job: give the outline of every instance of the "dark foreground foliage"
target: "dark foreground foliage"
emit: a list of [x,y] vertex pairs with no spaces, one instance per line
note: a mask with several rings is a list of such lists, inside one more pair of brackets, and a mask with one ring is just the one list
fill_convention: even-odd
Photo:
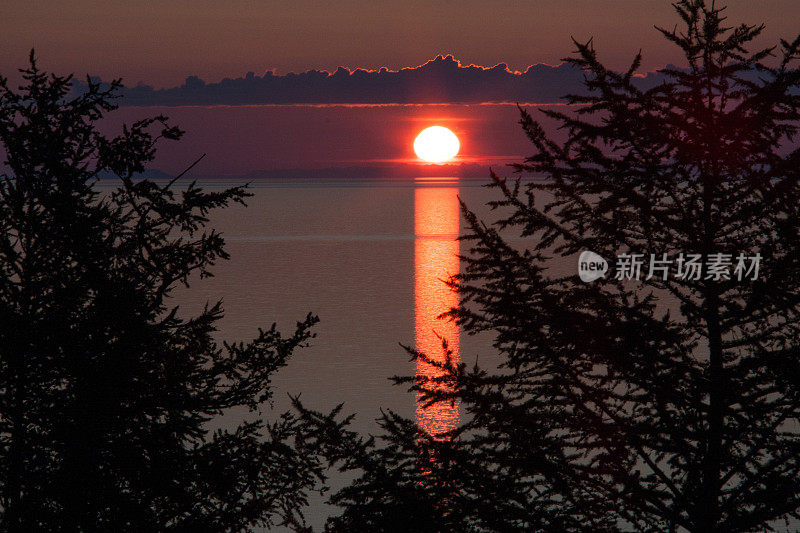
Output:
[[[169,300],[172,291],[193,276],[206,277],[215,261],[227,258],[220,235],[205,228],[209,212],[247,197],[242,187],[210,193],[192,184],[176,191],[176,179],[163,184],[135,177],[154,156],[158,139],[178,139],[182,133],[161,116],[136,122],[112,139],[101,134],[96,123],[113,108],[117,82],[107,89],[91,82],[85,95],[70,97],[70,79],[47,74],[37,67],[33,55],[19,91],[0,78],[0,138],[7,162],[0,180],[0,530],[14,532],[51,531],[245,531],[255,524],[300,523],[299,511],[321,470],[313,456],[293,449],[289,443],[297,421],[287,414],[268,424],[260,418],[211,433],[207,424],[223,413],[243,407],[257,412],[271,397],[270,376],[286,363],[294,349],[306,343],[316,318],[309,316],[286,338],[273,327],[260,332],[252,342],[219,345],[214,339],[215,325],[223,314],[219,304],[209,306],[196,316],[183,317]],[[99,177],[109,180],[100,194],[97,186]]]
[[[661,32],[685,53],[686,67],[665,69],[666,83],[645,91],[632,83],[640,58],[625,73],[610,71],[599,62],[591,43],[577,43],[577,56],[568,60],[584,69],[590,95],[569,97],[575,112],[541,111],[562,125],[562,137],[552,137],[523,109],[521,123],[535,153],[517,168],[540,179],[522,183],[493,176],[498,220],[486,226],[465,205],[468,251],[465,272],[451,281],[462,302],[449,314],[468,333],[489,332],[505,363],[496,369],[445,362],[440,378],[417,377],[406,380],[430,402],[460,400],[463,427],[436,438],[421,433],[414,423],[389,413],[381,420],[384,432],[378,443],[344,432],[328,417],[306,411],[309,427],[328,428],[322,449],[340,466],[357,474],[355,481],[332,498],[345,512],[328,523],[331,531],[660,531],[725,532],[767,530],[800,514],[800,344],[798,340],[800,283],[800,152],[792,147],[799,123],[800,39],[767,50],[747,51],[762,27],[728,26],[722,10],[698,0],[682,0],[675,5],[682,26]],[[610,275],[588,284],[577,279],[577,253],[589,249],[611,261],[620,253],[640,253],[644,258],[700,254],[705,261],[713,254],[761,255],[758,279],[714,278],[653,277],[622,281]]]

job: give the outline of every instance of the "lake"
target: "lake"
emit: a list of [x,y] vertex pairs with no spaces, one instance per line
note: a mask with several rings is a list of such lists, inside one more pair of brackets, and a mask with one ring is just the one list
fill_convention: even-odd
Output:
[[[196,310],[208,301],[223,300],[225,315],[220,324],[220,339],[246,340],[256,336],[258,327],[267,328],[275,321],[285,334],[310,311],[321,317],[311,347],[297,351],[288,366],[275,375],[275,412],[288,408],[288,394],[300,394],[306,406],[324,411],[344,402],[344,412],[357,413],[354,428],[375,434],[381,409],[390,409],[417,420],[430,432],[451,429],[459,420],[458,405],[422,409],[405,387],[391,385],[388,376],[432,372],[425,364],[412,362],[400,343],[441,356],[440,336],[448,340],[457,357],[472,362],[480,353],[482,364],[492,360],[489,339],[461,335],[455,324],[435,318],[457,302],[457,297],[442,281],[460,269],[458,255],[466,245],[456,240],[461,228],[458,197],[483,213],[483,204],[498,193],[481,187],[487,181],[421,177],[413,181],[367,180],[265,180],[253,182],[247,208],[237,206],[214,213],[211,224],[225,236],[231,259],[218,264],[211,279],[194,281],[189,291],[181,290],[174,300],[186,309]],[[312,524],[319,526],[328,512],[316,501],[308,515]],[[209,189],[230,186],[232,182],[210,181],[201,184]]]
[[[484,205],[500,193],[481,187],[487,181],[420,177],[411,181],[334,179],[259,180],[252,183],[247,207],[236,206],[213,213],[211,225],[223,233],[231,258],[216,265],[214,278],[193,282],[190,289],[177,292],[175,299],[187,312],[222,298],[226,315],[220,322],[219,339],[248,340],[275,321],[283,332],[290,333],[295,323],[311,311],[321,317],[311,346],[297,351],[290,363],[275,376],[275,415],[289,407],[289,394],[299,394],[307,407],[324,411],[344,402],[344,413],[358,413],[352,427],[362,432],[377,434],[375,420],[386,408],[417,420],[426,430],[439,431],[454,427],[462,416],[457,405],[423,409],[404,387],[391,385],[388,376],[432,372],[431,368],[410,361],[401,343],[440,356],[441,337],[447,339],[459,359],[471,364],[478,356],[483,367],[499,363],[489,338],[463,335],[454,324],[435,318],[458,300],[442,281],[462,268],[457,254],[466,254],[466,244],[455,239],[464,228],[459,215],[459,197],[487,221],[495,219]],[[305,516],[317,531],[333,510],[315,496]],[[555,273],[567,274],[577,270],[573,259],[554,260]],[[233,180],[208,180],[200,183],[211,190],[239,183]],[[797,531],[797,521],[772,524],[776,531]],[[340,486],[344,480],[332,472],[332,487]],[[242,413],[234,413],[220,425],[230,425]],[[519,239],[512,239],[516,245],[532,245]]]

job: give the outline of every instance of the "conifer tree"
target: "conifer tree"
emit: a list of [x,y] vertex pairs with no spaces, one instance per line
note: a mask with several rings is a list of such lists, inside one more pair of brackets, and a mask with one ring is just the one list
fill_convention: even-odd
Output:
[[[460,295],[460,305],[448,315],[468,333],[489,332],[504,362],[499,369],[440,362],[442,376],[405,378],[427,403],[459,400],[465,422],[458,430],[433,438],[401,439],[407,428],[388,415],[384,420],[387,447],[345,436],[347,447],[360,450],[344,467],[366,472],[337,496],[346,507],[341,519],[358,524],[380,502],[401,509],[414,501],[385,485],[410,486],[432,497],[444,479],[428,466],[431,448],[446,448],[448,492],[438,492],[438,514],[443,509],[454,519],[440,531],[688,531],[700,533],[766,530],[800,515],[800,344],[798,340],[800,284],[800,152],[793,143],[800,124],[800,38],[768,49],[749,50],[763,26],[728,26],[723,9],[700,0],[681,0],[674,5],[682,26],[658,30],[681,50],[686,64],[664,69],[665,82],[645,90],[635,82],[641,54],[624,73],[602,65],[591,42],[576,44],[578,54],[567,61],[584,69],[587,92],[567,97],[572,110],[540,109],[561,126],[562,138],[547,130],[525,109],[520,122],[535,152],[515,169],[532,178],[523,181],[492,175],[497,220],[487,225],[464,205],[467,224],[465,270],[449,282]],[[589,250],[611,262],[607,275],[589,283],[578,278],[578,254]],[[372,476],[371,463],[388,452],[392,475]],[[644,261],[638,281],[625,267],[624,258]],[[651,258],[670,269],[649,276]],[[703,269],[698,276],[686,274],[698,261]],[[388,519],[373,530],[392,531]],[[412,351],[415,356],[436,365],[436,359]]]
[[214,262],[228,258],[221,235],[206,227],[210,211],[247,198],[243,187],[208,192],[193,184],[178,188],[179,176],[164,184],[140,177],[160,141],[179,139],[182,132],[161,116],[134,122],[116,137],[104,136],[98,129],[98,121],[114,109],[119,81],[105,87],[90,80],[84,94],[71,95],[71,78],[47,74],[37,66],[32,53],[19,90],[0,77],[0,140],[6,161],[0,180],[0,530],[9,532],[58,531],[237,531],[284,522],[300,527],[307,492],[319,478],[320,466],[313,456],[290,446],[296,420],[288,414],[266,423],[260,416],[211,432],[209,423],[236,408],[250,408],[257,416],[271,397],[270,376],[286,363],[294,349],[307,343],[316,318],[310,315],[286,338],[272,326],[247,343],[218,344],[215,325],[223,314],[218,302],[192,317],[180,312],[170,298],[176,287],[210,275]]

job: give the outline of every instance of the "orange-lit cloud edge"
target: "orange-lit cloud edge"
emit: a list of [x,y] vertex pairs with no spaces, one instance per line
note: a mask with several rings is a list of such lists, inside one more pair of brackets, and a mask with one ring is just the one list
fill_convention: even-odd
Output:
[[[296,75],[312,73],[324,73],[332,77],[340,69],[351,75],[358,73],[378,74],[383,73],[398,73],[420,69],[440,61],[453,61],[458,68],[467,70],[472,69],[482,71],[495,71],[499,70],[512,75],[522,75],[529,71],[538,67],[558,68],[568,64],[564,61],[554,64],[543,62],[533,63],[527,66],[525,70],[513,70],[509,68],[507,63],[502,62],[491,66],[484,66],[473,63],[465,64],[451,53],[439,53],[434,57],[418,65],[402,67],[398,69],[393,69],[383,66],[373,69],[358,67],[353,68],[339,65],[336,70],[332,72],[326,69],[318,68],[310,68],[301,72],[290,71],[282,75]],[[645,77],[649,74],[657,73],[659,69],[637,73],[633,77]],[[277,69],[264,69],[264,74],[280,75]]]

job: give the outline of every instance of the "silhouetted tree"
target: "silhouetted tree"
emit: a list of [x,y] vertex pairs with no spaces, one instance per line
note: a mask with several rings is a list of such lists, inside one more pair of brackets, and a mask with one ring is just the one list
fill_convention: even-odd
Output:
[[[174,289],[194,276],[206,277],[217,260],[227,258],[221,235],[205,228],[209,211],[246,198],[243,187],[208,193],[193,184],[176,191],[176,178],[163,185],[137,176],[154,156],[158,139],[179,139],[182,132],[161,116],[136,122],[112,139],[98,132],[97,123],[114,105],[118,81],[105,88],[89,80],[86,93],[70,97],[70,78],[49,75],[38,68],[32,54],[18,91],[0,77],[0,137],[7,161],[0,182],[0,473],[0,528],[4,531],[244,531],[253,526],[287,522],[300,528],[306,492],[318,480],[319,466],[313,456],[290,447],[295,420],[287,414],[268,424],[258,416],[212,432],[209,423],[230,410],[245,407],[258,412],[271,397],[270,376],[284,365],[294,349],[306,343],[316,318],[310,315],[286,338],[272,326],[249,343],[218,344],[213,335],[222,311],[219,302],[186,319],[168,299]],[[97,191],[101,177],[114,185]]]
[[[720,532],[765,530],[800,514],[800,344],[798,340],[800,291],[800,152],[792,144],[800,123],[799,39],[752,53],[747,48],[763,26],[726,27],[723,10],[700,0],[683,0],[675,4],[683,28],[659,31],[684,52],[685,67],[664,69],[665,83],[642,91],[633,82],[642,57],[638,55],[626,73],[604,68],[590,43],[577,43],[577,56],[567,60],[585,70],[588,96],[568,96],[573,111],[540,110],[561,125],[564,136],[556,139],[523,109],[521,123],[536,152],[516,167],[536,179],[512,182],[493,174],[492,186],[502,194],[492,205],[500,213],[495,224],[485,225],[465,206],[470,248],[463,273],[450,281],[462,301],[450,314],[468,333],[491,332],[504,364],[493,370],[445,361],[439,377],[406,378],[428,403],[459,400],[465,419],[462,428],[433,440],[400,438],[410,428],[384,418],[388,447],[344,437],[348,448],[361,450],[341,466],[364,473],[333,500],[347,505],[342,518],[332,521],[333,531],[344,519],[353,524],[371,515],[374,504],[390,498],[397,509],[411,501],[392,486],[411,487],[432,497],[439,475],[425,479],[425,449],[438,442],[455,452],[447,454],[450,489],[435,504],[458,517],[441,531],[589,531],[612,530]],[[641,279],[616,279],[622,268],[588,284],[577,279],[577,253],[590,250],[611,261],[621,254],[643,254]],[[727,276],[708,270],[686,276],[689,254],[697,254],[704,265],[730,263]],[[663,259],[674,261],[665,280],[660,271],[648,278],[650,258]],[[744,254],[749,269],[760,254],[760,272],[736,275],[739,254]],[[391,470],[379,479],[369,470],[378,459]],[[307,412],[308,419],[323,427],[334,422]],[[374,530],[393,530],[388,519]]]

